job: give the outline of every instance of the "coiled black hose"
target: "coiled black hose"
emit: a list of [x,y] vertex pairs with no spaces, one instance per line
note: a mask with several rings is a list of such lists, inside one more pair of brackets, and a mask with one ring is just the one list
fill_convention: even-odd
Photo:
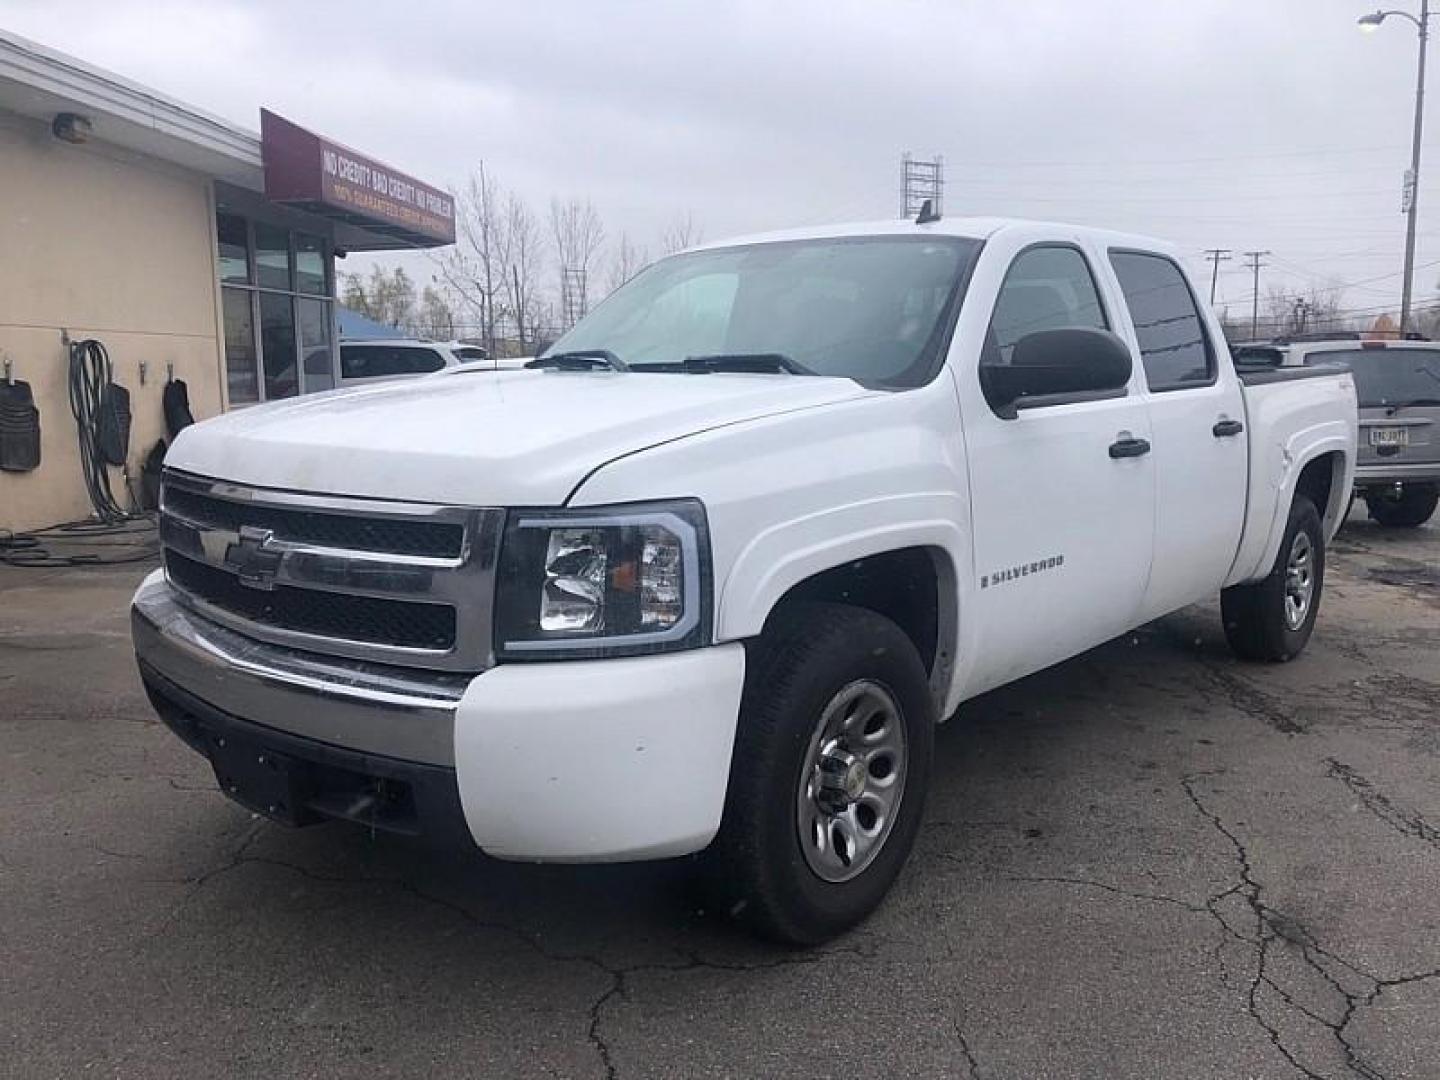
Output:
[[70,344],[68,387],[71,410],[76,420],[82,471],[91,503],[99,520],[109,524],[121,523],[133,517],[115,499],[111,490],[107,467],[100,446],[101,408],[113,374],[112,365],[104,344],[97,339],[81,339]]
[[82,468],[94,515],[91,519],[20,533],[0,529],[0,565],[39,568],[56,568],[154,562],[159,553],[154,521],[141,512],[126,512],[113,497],[102,445],[103,413],[113,368],[103,342],[87,338],[70,344],[68,385],[71,408],[76,420]]

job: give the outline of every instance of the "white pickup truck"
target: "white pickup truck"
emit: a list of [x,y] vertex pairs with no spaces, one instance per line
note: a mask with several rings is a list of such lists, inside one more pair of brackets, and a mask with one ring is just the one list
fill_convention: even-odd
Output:
[[1213,315],[1200,305],[1171,248],[1139,237],[1051,224],[968,219],[803,230],[708,246],[659,261],[586,317],[530,370],[437,376],[248,409],[186,429],[169,452],[162,501],[163,565],[134,596],[133,634],[144,684],[166,724],[211,760],[221,788],[247,807],[293,825],[340,817],[382,830],[461,841],[502,859],[573,862],[653,859],[696,854],[719,903],[780,940],[816,943],[858,922],[880,902],[907,857],[923,814],[936,724],[969,698],[1074,655],[1156,617],[1221,592],[1226,635],[1242,657],[1284,661],[1305,647],[1320,603],[1326,545],[1349,501],[1356,448],[1356,392],[1344,369],[1288,368],[1239,379]]

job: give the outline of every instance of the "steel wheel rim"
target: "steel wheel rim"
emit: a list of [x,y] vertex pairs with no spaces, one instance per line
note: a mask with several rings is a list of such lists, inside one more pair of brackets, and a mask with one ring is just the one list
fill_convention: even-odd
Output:
[[908,772],[908,750],[902,713],[891,691],[872,680],[856,680],[838,691],[825,706],[812,734],[800,772],[796,800],[796,836],[807,865],[821,879],[834,884],[851,880],[868,868],[883,849],[897,819]]
[[1298,531],[1292,542],[1286,565],[1285,578],[1284,607],[1287,626],[1292,630],[1298,630],[1304,623],[1309,613],[1313,599],[1315,585],[1314,570],[1314,548],[1307,533]]

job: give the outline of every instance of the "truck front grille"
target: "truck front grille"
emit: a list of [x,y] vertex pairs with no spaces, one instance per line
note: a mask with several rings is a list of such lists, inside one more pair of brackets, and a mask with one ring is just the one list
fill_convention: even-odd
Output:
[[464,526],[454,523],[367,518],[345,515],[233,502],[182,488],[172,488],[169,492],[169,507],[177,515],[194,522],[234,531],[245,525],[266,528],[285,538],[331,548],[448,558],[459,558],[464,540]]
[[166,554],[166,569],[173,585],[209,604],[259,625],[344,640],[417,649],[448,651],[455,644],[456,610],[448,605],[387,600],[278,585],[266,591],[243,586],[236,575],[198,562],[170,550]]
[[436,506],[304,494],[236,485],[167,470],[161,498],[161,538],[167,576],[180,599],[199,614],[256,639],[318,653],[445,670],[479,671],[491,663],[491,614],[495,561],[503,520],[503,510]]

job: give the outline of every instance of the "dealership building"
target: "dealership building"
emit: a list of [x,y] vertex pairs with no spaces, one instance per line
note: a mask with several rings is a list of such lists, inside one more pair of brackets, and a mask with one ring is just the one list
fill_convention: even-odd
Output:
[[0,530],[20,531],[85,518],[91,511],[71,404],[73,342],[100,341],[113,366],[112,382],[129,393],[130,430],[122,466],[109,466],[117,500],[165,431],[162,404],[168,383],[182,380],[194,418],[335,386],[338,362],[334,259],[348,252],[437,247],[455,242],[454,204],[449,194],[263,109],[257,134],[73,58],[0,30],[0,384]]

